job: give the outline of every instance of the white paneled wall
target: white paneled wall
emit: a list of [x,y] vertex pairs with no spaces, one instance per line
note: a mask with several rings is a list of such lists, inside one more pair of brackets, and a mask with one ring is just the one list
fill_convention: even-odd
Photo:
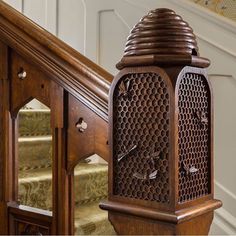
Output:
[[89,0],[5,0],[37,23],[48,30],[92,60],[101,65],[112,73],[116,72],[114,65],[118,62],[122,55],[126,39],[132,26],[145,14],[151,9],[159,7],[168,7],[173,9],[184,17],[194,29],[194,31],[197,36],[200,48],[201,55],[210,58],[212,62],[209,72],[212,73],[232,75],[236,79],[236,71],[234,67],[236,56],[236,46],[235,41],[236,29],[235,22],[230,21],[186,0]]
[[236,99],[236,80],[231,76],[222,76],[212,75],[210,78],[212,84],[214,96],[215,122],[215,139],[214,143],[215,147],[214,151],[215,153],[215,189],[216,197],[223,201],[223,208],[219,209],[216,214],[214,220],[215,226],[213,229],[213,233],[227,234],[232,235],[236,235],[236,182],[235,184],[236,176],[236,172],[235,170],[236,162],[236,109],[235,105]]
[[57,20],[58,18],[57,27],[57,36],[64,41],[80,52],[84,54],[85,48],[85,26],[86,18],[85,20],[86,12],[85,5],[83,0],[58,0],[57,13],[58,11]]
[[6,2],[12,6],[19,11],[22,12],[23,8],[23,4],[21,0],[8,0],[4,1]]
[[236,234],[236,172],[234,169],[236,165],[236,109],[234,105],[236,101],[236,45],[235,41],[236,35],[236,24],[205,9],[186,0],[5,0],[10,4],[36,22],[66,42],[80,52],[112,73],[116,73],[115,65],[122,56],[126,40],[130,30],[135,23],[151,9],[162,7],[172,8],[186,20],[193,28],[198,40],[201,55],[210,58],[212,63],[208,73],[213,74],[210,78],[213,86],[215,110],[215,191],[218,198],[223,200],[224,206],[215,215],[214,223],[212,227],[211,232],[215,234]]
[[[107,65],[106,69],[107,69],[113,73],[114,73],[115,68],[114,68],[117,62],[117,58],[120,58],[123,51],[127,36],[129,32],[129,31],[121,17],[113,10],[106,10],[104,11],[100,11],[98,17],[98,29],[99,34],[98,37],[97,60],[98,64],[103,65]],[[118,44],[116,44],[117,38],[121,38]],[[110,55],[113,54],[112,56]]]

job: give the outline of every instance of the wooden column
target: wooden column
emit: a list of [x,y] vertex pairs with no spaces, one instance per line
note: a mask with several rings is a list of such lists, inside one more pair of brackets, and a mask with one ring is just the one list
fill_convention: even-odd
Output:
[[108,211],[110,220],[118,234],[144,234],[157,235],[208,234],[213,217],[213,210],[221,206],[221,202],[214,199],[213,182],[213,114],[212,91],[207,76],[206,68],[210,63],[208,59],[200,57],[195,36],[191,27],[179,16],[174,11],[167,9],[156,9],[144,16],[131,32],[126,45],[124,56],[116,67],[121,70],[112,83],[109,100],[109,139],[111,160],[109,164],[109,196],[108,201],[101,203],[100,207]]
[[73,196],[74,198],[73,189],[74,184],[73,181],[73,172],[70,174],[67,170],[66,138],[67,126],[68,98],[68,94],[62,87],[55,83],[56,82],[51,81],[51,109],[52,113],[51,118],[51,124],[53,131],[53,141],[54,139],[53,148],[53,210],[54,217],[53,220],[53,234],[69,235],[74,233],[74,215],[73,213],[74,205]]
[[0,134],[1,138],[0,150],[1,148],[0,179],[0,184],[1,188],[0,193],[0,215],[1,219],[0,228],[0,233],[5,234],[8,230],[7,204],[12,201],[16,201],[15,180],[15,172],[16,174],[13,150],[14,143],[13,140],[15,140],[13,132],[13,127],[16,121],[11,119],[10,108],[10,93],[9,89],[10,85],[9,83],[8,66],[9,50],[8,46],[0,41],[0,89],[1,97],[0,128],[1,132]]

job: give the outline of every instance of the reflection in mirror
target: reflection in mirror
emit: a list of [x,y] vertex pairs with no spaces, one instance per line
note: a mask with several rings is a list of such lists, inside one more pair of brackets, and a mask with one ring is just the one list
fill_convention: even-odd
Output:
[[108,219],[108,215],[107,211],[104,211],[99,208],[99,202],[107,198],[108,190],[108,164],[101,158],[97,155],[94,155],[81,162],[77,165],[74,171],[75,202],[75,235],[114,235],[115,233],[113,228]]
[[50,109],[35,99],[30,102],[20,109],[18,116],[18,198],[21,205],[28,206],[45,210],[52,210],[52,139],[50,121]]

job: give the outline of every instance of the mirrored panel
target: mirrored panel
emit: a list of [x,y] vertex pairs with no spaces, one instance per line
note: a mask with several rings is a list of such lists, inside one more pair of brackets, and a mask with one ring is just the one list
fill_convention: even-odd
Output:
[[115,233],[113,228],[111,224],[108,219],[108,215],[107,211],[101,210],[99,207],[99,202],[103,200],[107,199],[108,191],[108,164],[102,158],[97,155],[94,155],[81,162],[77,165],[74,171],[75,202],[75,235],[114,235]]
[[50,109],[35,99],[20,109],[18,116],[18,198],[21,205],[28,206],[45,210],[52,210],[52,138],[50,122]]

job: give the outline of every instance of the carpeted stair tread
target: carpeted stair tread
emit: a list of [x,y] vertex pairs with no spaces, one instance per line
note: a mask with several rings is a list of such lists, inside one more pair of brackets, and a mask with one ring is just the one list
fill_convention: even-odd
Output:
[[36,171],[35,170],[31,170],[24,172],[19,172],[19,182],[38,181],[40,176],[40,180],[43,179],[48,179],[52,178],[52,169],[50,168],[46,168],[44,169],[40,169]]
[[51,210],[52,208],[52,172],[50,168],[48,169],[40,169],[36,171],[35,170],[31,170],[19,173],[19,193],[18,193],[20,204],[41,209],[46,210]]
[[38,136],[49,135],[51,134],[50,117],[50,110],[46,109],[37,109],[39,110],[33,109],[21,109],[19,113],[19,135],[20,137],[27,136]]
[[19,168],[20,172],[29,170],[34,169],[39,169],[51,167],[52,147],[52,137],[50,136],[40,136],[36,137],[22,137],[18,139],[18,143],[19,149],[18,153],[19,157]]
[[94,202],[96,203],[85,204],[87,205],[77,206],[75,209],[75,235],[115,235],[115,232],[111,224],[108,219],[108,212],[104,211],[99,208],[99,202]]
[[74,185],[75,191],[75,204],[80,204],[80,205],[89,203],[90,202],[98,201],[107,197],[108,187],[108,166],[104,164],[79,164],[75,169],[74,173],[75,177]]
[[[50,167],[46,169],[30,170],[19,173],[19,199],[21,204],[29,206],[46,210],[51,210],[52,194],[52,171]],[[107,173],[108,169],[107,165],[101,164],[79,164],[75,169],[75,178],[74,176],[75,184],[75,205],[84,205],[92,202],[99,201],[107,197]]]

